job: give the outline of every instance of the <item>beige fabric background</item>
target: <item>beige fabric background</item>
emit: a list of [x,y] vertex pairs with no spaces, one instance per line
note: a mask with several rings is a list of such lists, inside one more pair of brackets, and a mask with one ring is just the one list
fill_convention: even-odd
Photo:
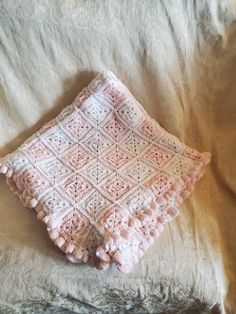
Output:
[[[149,0],[53,1],[6,1],[0,1],[0,156],[11,152],[38,128],[73,100],[76,95],[99,71],[110,69],[125,83],[145,107],[149,114],[168,130],[190,145],[202,151],[211,151],[212,161],[206,174],[191,197],[182,207],[182,214],[172,225],[167,227],[159,241],[145,256],[137,271],[128,277],[129,285],[135,284],[148,277],[153,283],[163,277],[169,278],[166,285],[178,282],[197,291],[212,303],[220,303],[224,297],[228,311],[236,313],[236,85],[236,0],[172,0],[153,1]],[[61,292],[76,294],[79,282],[86,286],[86,276],[118,286],[124,283],[125,277],[114,272],[105,279],[100,273],[73,265],[66,261],[60,252],[48,239],[44,225],[36,220],[34,213],[24,208],[8,189],[1,176],[0,183],[0,212],[1,286],[0,299],[10,303],[13,297],[17,300],[29,298],[35,294],[43,298],[49,292],[41,290],[41,284],[54,284]],[[35,283],[34,294],[30,284]]]

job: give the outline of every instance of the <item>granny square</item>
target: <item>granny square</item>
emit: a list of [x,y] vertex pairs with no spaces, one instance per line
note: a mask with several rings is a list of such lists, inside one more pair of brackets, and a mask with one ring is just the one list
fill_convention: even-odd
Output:
[[121,272],[129,272],[162,231],[165,224],[178,215],[178,209],[181,204],[191,193],[195,184],[202,176],[210,159],[210,153],[201,153],[187,146],[176,137],[167,132],[152,118],[147,113],[142,106],[132,95],[124,84],[109,70],[97,76],[76,98],[73,103],[63,109],[59,115],[47,123],[14,152],[0,159],[0,172],[5,174],[7,183],[12,191],[18,196],[25,206],[35,209],[38,218],[46,224],[50,239],[64,252],[70,261],[87,263],[100,269],[107,269],[113,261]]

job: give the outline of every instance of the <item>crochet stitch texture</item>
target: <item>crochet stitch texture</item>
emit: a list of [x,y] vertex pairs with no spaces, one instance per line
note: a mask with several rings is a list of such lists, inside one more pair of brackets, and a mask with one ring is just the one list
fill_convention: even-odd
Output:
[[0,160],[0,172],[6,175],[6,180],[11,189],[21,200],[25,206],[35,208],[38,218],[46,224],[49,236],[60,249],[65,252],[71,262],[84,262],[102,269],[109,267],[112,262],[116,263],[118,269],[123,272],[129,272],[162,231],[164,225],[177,215],[179,206],[191,193],[195,184],[203,174],[210,159],[210,153],[201,153],[185,145],[176,137],[167,132],[153,119],[149,116],[142,106],[131,94],[125,85],[110,71],[106,71],[95,78],[76,98],[71,105],[64,108],[58,116],[46,124],[15,151]]

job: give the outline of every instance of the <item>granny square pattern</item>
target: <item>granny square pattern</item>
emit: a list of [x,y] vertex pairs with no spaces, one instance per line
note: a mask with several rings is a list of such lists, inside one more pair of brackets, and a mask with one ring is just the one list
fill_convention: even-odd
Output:
[[46,224],[49,237],[66,255],[70,261],[87,263],[100,269],[107,269],[113,261],[121,272],[129,272],[162,231],[165,224],[178,215],[178,209],[181,204],[191,193],[196,182],[201,178],[210,159],[210,153],[201,153],[189,147],[163,129],[156,121],[149,116],[142,106],[132,95],[124,84],[109,70],[97,76],[76,98],[73,103],[63,109],[59,115],[47,123],[14,152],[0,159],[0,172],[5,174],[7,183],[12,191],[18,196],[25,206],[35,209],[38,218]]

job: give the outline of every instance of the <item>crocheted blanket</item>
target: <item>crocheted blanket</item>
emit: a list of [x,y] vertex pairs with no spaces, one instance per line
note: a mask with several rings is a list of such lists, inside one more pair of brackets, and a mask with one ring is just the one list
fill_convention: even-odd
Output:
[[119,271],[130,272],[133,266],[161,233],[165,224],[178,215],[178,207],[191,193],[196,182],[201,178],[210,159],[210,153],[201,153],[187,146],[176,137],[167,132],[153,119],[149,116],[142,106],[132,95],[124,84],[116,78],[112,72],[107,71],[95,78],[76,98],[71,105],[64,108],[59,115],[46,124],[15,151],[0,160],[0,172],[6,175],[6,181],[13,192],[18,196],[25,206],[33,208],[37,211],[37,217],[45,223],[50,237],[72,262],[83,262],[105,270],[114,261]]

